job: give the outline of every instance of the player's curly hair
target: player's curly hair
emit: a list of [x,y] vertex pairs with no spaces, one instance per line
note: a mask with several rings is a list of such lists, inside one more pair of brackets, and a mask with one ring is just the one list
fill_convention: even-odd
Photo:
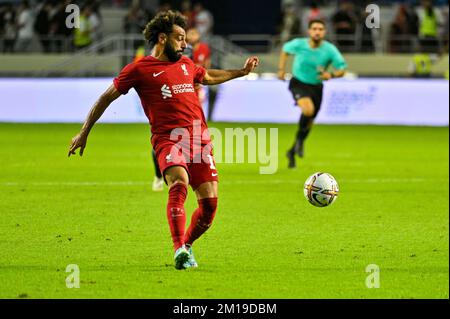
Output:
[[184,29],[186,29],[187,23],[186,18],[180,12],[176,11],[168,10],[170,11],[164,11],[157,14],[146,26],[143,32],[145,38],[152,46],[158,42],[158,37],[160,33],[171,34],[174,25],[178,25]]

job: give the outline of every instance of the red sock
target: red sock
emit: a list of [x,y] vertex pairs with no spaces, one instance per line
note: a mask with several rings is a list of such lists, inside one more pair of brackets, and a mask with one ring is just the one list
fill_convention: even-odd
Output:
[[169,195],[167,207],[167,216],[170,228],[172,238],[175,250],[181,247],[184,243],[184,234],[185,230],[186,218],[184,207],[184,203],[186,199],[187,193],[187,188],[184,184],[180,183],[175,183],[169,190]]
[[204,233],[208,230],[211,225],[216,213],[217,207],[217,198],[207,198],[198,200],[199,206],[192,216],[190,225],[185,237],[185,243],[190,245]]

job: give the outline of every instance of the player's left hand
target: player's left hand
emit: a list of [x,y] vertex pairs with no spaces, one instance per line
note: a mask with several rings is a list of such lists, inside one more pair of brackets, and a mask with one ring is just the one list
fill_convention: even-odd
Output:
[[248,58],[245,63],[243,70],[245,74],[246,75],[247,75],[255,69],[259,64],[259,58],[255,56],[251,56],[253,57]]
[[319,79],[323,81],[325,81],[329,80],[333,78],[331,74],[332,73],[326,72],[324,68],[319,68]]

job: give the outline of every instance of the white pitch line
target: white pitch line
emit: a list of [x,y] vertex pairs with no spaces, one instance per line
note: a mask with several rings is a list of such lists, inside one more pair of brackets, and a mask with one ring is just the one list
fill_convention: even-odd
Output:
[[[35,186],[39,187],[48,186],[120,186],[147,186],[152,184],[151,182],[141,181],[107,181],[103,182],[97,181],[90,181],[88,182],[28,182],[0,182],[0,186]],[[374,184],[411,183],[436,182],[448,182],[449,178],[438,179],[412,178],[386,178],[384,179],[370,178],[368,179],[343,179],[339,180],[339,184]],[[219,181],[220,184],[230,185],[237,184],[302,184],[302,182],[297,180],[289,180],[274,179],[270,180],[231,180]]]

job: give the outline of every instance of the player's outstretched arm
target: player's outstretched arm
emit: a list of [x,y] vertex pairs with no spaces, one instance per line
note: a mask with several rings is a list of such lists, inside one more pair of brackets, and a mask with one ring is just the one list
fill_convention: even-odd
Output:
[[207,85],[213,85],[220,84],[233,79],[247,75],[255,69],[259,64],[259,58],[254,56],[247,59],[245,64],[243,68],[239,70],[224,70],[208,69],[202,82],[202,84]]
[[82,156],[87,142],[87,138],[91,129],[95,123],[101,116],[110,104],[120,96],[121,94],[115,87],[114,85],[111,85],[100,97],[93,106],[90,111],[88,115],[80,132],[72,139],[68,155],[70,158],[70,155],[75,155],[75,151],[80,147],[80,156]]

